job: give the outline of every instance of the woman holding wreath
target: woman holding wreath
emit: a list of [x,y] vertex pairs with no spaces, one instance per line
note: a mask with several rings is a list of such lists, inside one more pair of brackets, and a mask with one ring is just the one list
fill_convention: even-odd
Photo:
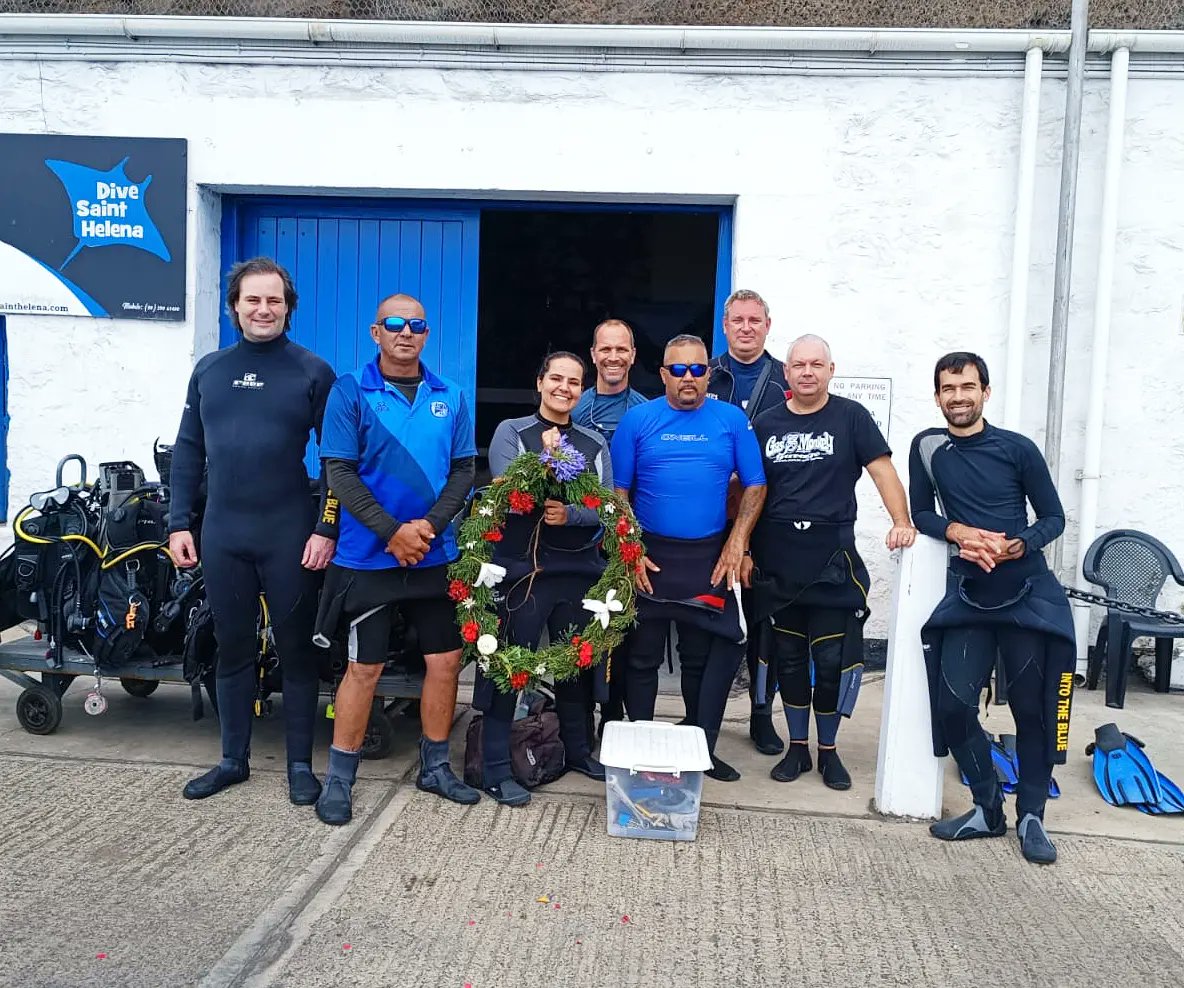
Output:
[[[596,509],[548,499],[538,506],[529,498],[512,505],[500,538],[495,542],[492,562],[506,571],[496,590],[502,637],[509,643],[533,650],[537,648],[545,629],[552,643],[584,626],[588,618],[580,603],[607,567],[600,550],[601,522]],[[498,478],[523,452],[541,454],[558,446],[561,439],[580,453],[603,486],[612,490],[611,460],[603,439],[597,432],[572,423],[570,414],[581,394],[586,368],[583,360],[572,352],[558,351],[545,356],[536,379],[541,404],[536,414],[502,421],[494,432],[489,449],[490,470]],[[499,803],[514,806],[529,803],[530,793],[511,776],[510,732],[519,693],[502,691],[478,667],[473,705],[483,712],[483,790]],[[599,781],[604,779],[604,767],[592,756],[589,726],[593,687],[593,670],[587,667],[574,679],[554,682],[556,706],[567,767]]]

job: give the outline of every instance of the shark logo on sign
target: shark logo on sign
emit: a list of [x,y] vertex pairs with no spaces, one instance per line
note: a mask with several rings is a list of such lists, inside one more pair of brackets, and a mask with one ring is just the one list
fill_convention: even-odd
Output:
[[59,269],[63,271],[84,247],[126,245],[146,251],[167,262],[171,260],[170,252],[147,210],[144,195],[153,178],[150,174],[140,183],[131,182],[124,170],[129,159],[125,157],[111,169],[104,171],[68,161],[47,159],[45,163],[62,184],[70,201],[73,218],[73,230],[77,243]]

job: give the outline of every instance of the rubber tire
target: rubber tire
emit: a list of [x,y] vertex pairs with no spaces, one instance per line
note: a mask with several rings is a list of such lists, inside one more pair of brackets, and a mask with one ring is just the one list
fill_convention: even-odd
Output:
[[367,760],[375,760],[387,758],[392,754],[395,744],[395,731],[394,726],[390,718],[381,707],[377,706],[372,710],[360,752],[361,758]]
[[1104,620],[1099,629],[1094,647],[1088,656],[1085,686],[1090,690],[1097,690],[1102,670],[1104,666],[1108,649],[1108,622]]
[[42,736],[52,734],[59,726],[62,718],[63,710],[61,699],[52,688],[39,684],[24,690],[17,699],[16,712],[18,721],[23,729],[28,733]]
[[134,697],[141,698],[146,698],[155,692],[160,685],[159,681],[153,680],[144,680],[125,678],[121,678],[120,683],[125,692]]

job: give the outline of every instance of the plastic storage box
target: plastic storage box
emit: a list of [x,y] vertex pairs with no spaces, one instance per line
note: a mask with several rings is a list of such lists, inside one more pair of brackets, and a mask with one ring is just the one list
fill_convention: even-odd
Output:
[[615,721],[606,724],[599,757],[606,769],[607,830],[611,836],[690,841],[695,839],[698,826],[703,774],[712,764],[702,728],[652,721],[630,722]]

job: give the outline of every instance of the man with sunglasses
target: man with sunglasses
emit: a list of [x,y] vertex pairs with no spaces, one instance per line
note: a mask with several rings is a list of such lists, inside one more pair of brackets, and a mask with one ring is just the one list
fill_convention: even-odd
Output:
[[448,593],[447,566],[459,555],[450,522],[464,504],[473,484],[476,449],[471,415],[460,387],[431,373],[419,360],[430,330],[420,301],[399,293],[382,300],[370,333],[379,350],[376,360],[337,380],[326,407],[321,453],[329,475],[340,482],[341,522],[336,554],[328,572],[317,623],[317,643],[325,646],[342,623],[349,621],[348,669],[336,695],[334,733],[324,788],[315,810],[322,821],[337,826],[352,819],[352,791],[376,685],[387,659],[395,605],[416,635],[427,666],[421,699],[422,736],[417,787],[460,803],[477,803],[480,793],[457,779],[449,763],[448,738],[454,715],[462,645]]
[[[728,350],[711,361],[710,397],[733,404],[744,410],[750,422],[760,413],[784,404],[784,365],[765,350],[765,345],[771,326],[769,304],[755,291],[739,288],[725,302],[722,326]],[[749,734],[757,750],[766,755],[776,755],[783,751],[784,745],[773,724],[772,700],[777,690],[775,672],[769,661],[772,644],[767,629],[752,619],[751,593],[742,594],[742,604],[753,631],[746,648],[751,704]],[[733,482],[729,504],[729,518],[734,514],[738,484]]]
[[840,718],[853,712],[863,669],[863,625],[868,615],[867,597],[870,580],[855,545],[856,485],[866,468],[893,520],[886,541],[889,550],[913,544],[915,536],[904,491],[891,460],[891,451],[869,412],[856,401],[828,393],[834,367],[828,343],[816,335],[805,335],[790,344],[786,365],[791,397],[757,416],[753,425],[762,450],[768,486],[767,505],[752,537],[754,572],[751,579],[754,619],[772,629],[773,655],[790,737],[785,757],[771,770],[772,779],[790,783],[813,768],[808,743],[812,709],[817,730],[818,769],[826,786],[838,790],[850,789],[851,780],[837,753],[836,740]]
[[[689,723],[703,728],[713,759],[708,775],[720,781],[736,781],[741,774],[714,754],[730,688],[744,653],[745,632],[738,599],[741,570],[751,532],[765,499],[765,478],[753,429],[742,411],[728,403],[705,401],[710,378],[706,347],[698,337],[681,335],[667,343],[661,375],[667,393],[625,413],[612,444],[614,482],[624,496],[630,496],[645,537],[646,555],[637,563],[638,625],[627,643],[626,708],[631,720],[651,720],[654,715],[659,676],[671,620],[678,624],[683,695]],[[727,532],[726,500],[732,474],[738,475],[743,489],[735,522]]]

